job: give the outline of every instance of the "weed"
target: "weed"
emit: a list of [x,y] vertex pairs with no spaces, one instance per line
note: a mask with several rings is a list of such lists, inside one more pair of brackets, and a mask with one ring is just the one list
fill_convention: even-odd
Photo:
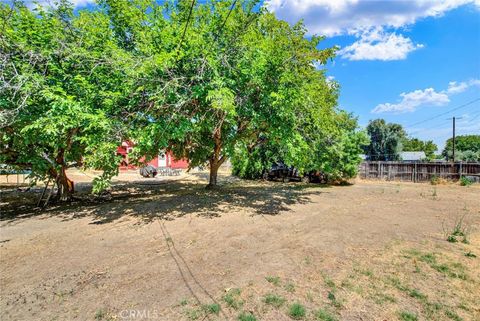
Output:
[[180,301],[180,305],[183,306],[187,305],[188,304],[188,300],[186,299],[184,299]]
[[337,320],[334,316],[324,309],[321,309],[315,313],[316,318],[317,320],[328,321],[335,321]]
[[295,288],[294,284],[290,283],[287,283],[285,286],[285,290],[288,292],[292,293],[295,292]]
[[329,288],[334,289],[336,288],[336,286],[334,282],[328,275],[324,274],[322,274],[323,278],[325,283]]
[[458,321],[463,321],[463,320],[458,314],[453,311],[449,310],[446,310],[445,313],[446,316],[453,320]]
[[241,292],[240,289],[233,289],[229,291],[228,292],[223,298],[223,299],[229,307],[230,307],[236,310],[240,308],[243,304],[244,302],[238,298]]
[[274,294],[267,294],[264,298],[265,303],[273,306],[277,308],[278,308],[284,304],[286,300],[282,297]]
[[253,314],[245,312],[243,312],[237,317],[238,321],[257,321],[256,317]]
[[452,228],[447,228],[445,227],[445,223],[444,221],[442,225],[443,231],[447,241],[453,243],[458,242],[458,238],[461,238],[461,242],[467,244],[469,243],[468,238],[469,226],[464,222],[465,214],[459,218],[456,219]]
[[302,319],[304,318],[306,314],[306,310],[304,306],[298,303],[295,303],[291,305],[289,309],[289,316],[293,319],[297,320]]
[[267,276],[265,279],[270,283],[271,283],[276,286],[278,286],[280,282],[280,278],[277,276],[273,277],[275,276]]
[[427,296],[422,293],[416,289],[413,289],[409,291],[409,296],[423,301],[424,300],[426,300]]
[[431,264],[436,263],[436,261],[435,254],[431,253],[427,253],[420,256],[420,260],[426,263]]
[[401,320],[406,321],[417,321],[418,319],[417,315],[414,313],[407,311],[403,311],[399,313]]
[[101,320],[105,318],[106,314],[105,310],[101,309],[100,309],[96,311],[95,316],[95,320]]
[[221,309],[220,305],[216,303],[212,303],[214,304],[206,304],[202,306],[202,309],[208,314],[216,314],[218,315]]
[[366,270],[361,270],[360,273],[368,277],[372,277],[373,276],[373,272],[369,269],[364,269]]
[[341,303],[337,300],[333,292],[332,291],[328,293],[327,297],[331,302],[333,306],[337,308],[341,307]]
[[391,296],[387,294],[381,293],[377,293],[374,298],[375,302],[376,303],[380,305],[386,302],[395,303],[396,301],[395,297]]
[[473,253],[470,251],[468,252],[467,252],[463,255],[470,258],[476,258],[477,256]]
[[187,318],[191,320],[197,320],[200,316],[200,312],[198,310],[194,309],[191,309],[186,311]]
[[453,243],[457,242],[457,240],[455,236],[451,235],[449,235],[446,240],[451,243]]
[[437,175],[433,175],[430,179],[430,183],[433,185],[438,185],[440,183],[440,179]]
[[460,185],[463,186],[469,186],[473,184],[473,180],[470,179],[470,178],[463,176],[460,179]]

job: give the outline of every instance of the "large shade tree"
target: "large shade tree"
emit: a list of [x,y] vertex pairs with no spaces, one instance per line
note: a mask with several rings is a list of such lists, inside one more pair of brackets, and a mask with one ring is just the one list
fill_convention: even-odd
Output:
[[311,113],[308,109],[315,108],[315,104],[305,102],[305,85],[319,83],[325,87],[326,81],[322,73],[316,69],[315,63],[324,63],[334,55],[334,48],[317,50],[321,37],[306,38],[306,31],[302,24],[291,26],[262,9],[255,8],[259,1],[210,1],[205,4],[197,4],[193,1],[181,1],[159,5],[154,1],[144,6],[136,6],[135,19],[122,19],[130,0],[116,1],[103,1],[103,7],[113,18],[115,30],[122,43],[134,42],[127,49],[136,55],[148,57],[142,65],[144,78],[138,80],[137,101],[133,106],[132,137],[137,142],[136,151],[138,157],[145,155],[152,157],[157,154],[159,148],[165,148],[173,151],[176,157],[188,158],[191,167],[208,164],[210,171],[209,187],[217,185],[217,170],[226,159],[233,156],[237,145],[242,144],[252,146],[266,140],[273,140],[290,147],[291,155],[304,144],[301,136],[295,129],[300,115]]
[[367,126],[367,132],[370,137],[370,144],[365,147],[365,153],[369,160],[378,161],[391,161],[400,159],[400,153],[402,150],[402,140],[407,136],[403,128],[400,124],[388,123],[383,119],[377,119],[369,122]]
[[20,2],[10,4],[0,4],[1,29],[0,34],[1,81],[0,88],[0,163],[31,170],[33,179],[52,180],[57,184],[57,199],[69,199],[73,192],[73,183],[67,176],[66,170],[73,165],[103,170],[103,175],[95,180],[94,190],[98,191],[105,187],[109,180],[117,171],[116,148],[121,141],[123,125],[121,121],[123,100],[127,97],[129,80],[128,73],[132,68],[129,57],[118,46],[113,37],[108,16],[101,12],[82,11],[74,16],[72,5],[66,1],[59,1],[55,7],[29,9]]

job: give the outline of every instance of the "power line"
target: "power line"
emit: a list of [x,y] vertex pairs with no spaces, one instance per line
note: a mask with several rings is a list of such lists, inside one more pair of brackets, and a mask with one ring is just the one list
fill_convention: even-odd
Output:
[[177,46],[176,54],[178,57],[178,53],[181,45],[184,39],[188,26],[192,13],[194,5],[195,5],[196,0],[192,0],[192,1],[189,12],[183,33],[181,38],[180,41]]
[[221,34],[226,23],[234,8],[236,4],[237,0],[234,0],[231,6],[227,15],[222,24],[218,33],[216,34],[214,39],[217,40],[218,36]]
[[477,98],[457,107],[451,109],[445,112],[429,118],[423,120],[415,123],[408,126],[406,127],[412,127],[429,121],[440,117],[452,112],[460,109],[470,105],[478,101],[480,101],[480,98]]

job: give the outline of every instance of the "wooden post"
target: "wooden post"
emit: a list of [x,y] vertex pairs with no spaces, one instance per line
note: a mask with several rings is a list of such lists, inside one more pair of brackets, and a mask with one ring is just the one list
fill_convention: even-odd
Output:
[[462,177],[462,163],[460,160],[459,167],[459,181]]
[[417,182],[417,164],[415,161],[413,171],[413,181],[416,182]]

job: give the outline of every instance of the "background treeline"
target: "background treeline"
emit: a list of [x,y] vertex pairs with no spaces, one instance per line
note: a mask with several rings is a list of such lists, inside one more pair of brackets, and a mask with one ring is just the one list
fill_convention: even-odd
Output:
[[[368,160],[377,161],[394,161],[401,160],[400,152],[407,151],[421,151],[425,152],[426,160],[431,160],[437,158],[451,160],[453,156],[453,138],[447,140],[444,148],[441,154],[436,155],[435,153],[438,149],[437,145],[430,141],[423,141],[417,138],[409,137],[401,124],[392,123],[388,123],[383,119],[377,119],[369,122],[367,128],[367,132],[371,142],[363,148]],[[480,161],[480,135],[464,135],[456,137],[455,154],[455,161]]]
[[268,12],[255,0],[231,1],[170,1],[160,4],[153,0],[99,0],[94,9],[76,10],[69,1],[59,1],[49,7],[28,7],[19,1],[9,4],[0,3],[0,128],[0,163],[31,169],[35,178],[41,180],[53,179],[58,187],[58,199],[67,199],[73,194],[73,185],[65,171],[72,166],[103,170],[103,175],[94,181],[94,193],[109,187],[109,181],[118,171],[117,147],[124,139],[136,142],[134,152],[137,159],[155,157],[161,149],[170,149],[177,158],[188,158],[191,167],[208,164],[210,171],[210,186],[217,184],[217,170],[228,157],[233,161],[235,173],[242,177],[256,177],[273,162],[280,160],[304,172],[313,169],[326,171],[334,181],[355,176],[362,145],[369,143],[365,133],[357,131],[357,119],[337,108],[339,85],[327,80],[321,66],[335,55],[336,48],[318,49],[322,37],[306,37],[306,30],[302,23],[291,26]]

